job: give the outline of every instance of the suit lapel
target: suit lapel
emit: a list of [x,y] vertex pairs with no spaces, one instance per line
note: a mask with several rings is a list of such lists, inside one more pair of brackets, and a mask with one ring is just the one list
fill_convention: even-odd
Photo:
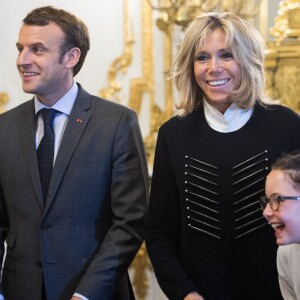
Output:
[[62,180],[71,158],[79,142],[86,127],[91,116],[91,112],[90,108],[91,104],[91,95],[86,92],[79,86],[79,90],[78,95],[76,99],[65,130],[56,159],[49,187],[48,198],[46,202],[45,214],[52,202],[61,181]]
[[17,120],[19,123],[20,132],[21,136],[21,142],[24,155],[25,161],[27,165],[31,180],[41,208],[44,208],[42,191],[40,179],[36,152],[35,139],[35,127],[36,125],[34,109],[34,104],[33,100],[27,103],[23,107],[21,116]]

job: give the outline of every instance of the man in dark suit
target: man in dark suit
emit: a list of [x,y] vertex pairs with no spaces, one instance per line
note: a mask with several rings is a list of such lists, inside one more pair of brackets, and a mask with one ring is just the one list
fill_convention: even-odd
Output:
[[[3,268],[1,289],[5,300],[14,300],[115,299],[134,299],[127,272],[129,266],[141,244],[148,197],[148,174],[144,148],[136,114],[128,108],[91,95],[73,80],[83,63],[89,48],[89,38],[87,28],[78,18],[66,11],[47,6],[33,10],[25,17],[19,33],[17,65],[22,81],[22,88],[27,93],[34,94],[33,99],[5,113],[0,116],[0,215],[1,259],[6,253]],[[50,182],[45,184],[44,167],[49,163],[49,155],[42,163],[38,163],[37,152],[47,139],[46,150],[54,143],[53,158]],[[55,108],[54,119],[49,126],[54,126],[55,140],[50,142],[43,111]],[[5,252],[4,241],[8,244]]]

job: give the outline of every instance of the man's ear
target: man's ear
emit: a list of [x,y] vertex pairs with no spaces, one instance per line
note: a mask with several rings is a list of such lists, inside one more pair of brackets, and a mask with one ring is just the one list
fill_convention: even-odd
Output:
[[80,49],[76,47],[74,47],[67,51],[65,55],[66,67],[69,68],[74,68],[77,63],[78,63],[81,53]]

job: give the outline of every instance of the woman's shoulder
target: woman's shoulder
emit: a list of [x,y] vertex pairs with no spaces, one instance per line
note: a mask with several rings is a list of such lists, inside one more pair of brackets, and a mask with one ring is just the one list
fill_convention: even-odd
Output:
[[262,104],[258,103],[255,107],[256,110],[263,112],[270,115],[277,115],[279,114],[283,116],[292,116],[296,118],[298,118],[300,117],[298,113],[294,111],[290,108],[284,105],[280,104]]
[[181,129],[185,127],[186,125],[189,129],[194,123],[194,122],[198,122],[202,120],[201,116],[202,112],[201,109],[199,109],[197,110],[192,112],[187,115],[183,116],[179,115],[180,114],[175,115],[166,121],[161,125],[160,130],[164,131],[168,131],[170,130],[172,131],[181,128]]
[[295,128],[300,128],[300,118],[299,114],[288,107],[280,104],[264,105],[260,104],[256,104],[254,111],[255,118],[261,122],[265,124],[271,124],[275,125],[275,124],[286,127],[292,128],[297,127]]

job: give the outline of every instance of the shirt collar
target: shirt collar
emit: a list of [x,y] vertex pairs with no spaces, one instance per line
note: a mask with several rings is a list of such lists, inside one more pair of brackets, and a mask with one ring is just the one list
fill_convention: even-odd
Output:
[[224,115],[216,109],[205,100],[203,102],[205,118],[210,127],[217,131],[222,132],[232,132],[237,130],[244,126],[251,117],[253,112],[254,108],[252,107],[248,109],[242,109],[237,106],[237,104],[233,103],[230,106],[226,111]]
[[[75,81],[73,81],[73,84],[70,90],[51,107],[51,108],[55,109],[67,115],[70,115],[72,109],[76,98],[78,93],[78,87]],[[39,101],[36,95],[34,97],[35,114],[36,114],[42,109],[46,107],[47,107]]]

